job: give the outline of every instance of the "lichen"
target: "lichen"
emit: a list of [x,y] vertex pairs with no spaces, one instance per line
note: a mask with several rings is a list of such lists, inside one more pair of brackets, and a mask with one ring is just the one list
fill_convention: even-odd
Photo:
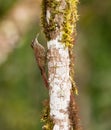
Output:
[[[69,47],[73,47],[73,44],[75,40],[76,30],[76,23],[78,19],[77,10],[77,8],[78,0],[58,0],[60,1],[56,0],[42,0],[42,12],[41,21],[44,31],[45,34],[47,39],[49,40],[54,39],[58,36],[56,35],[60,35],[60,32],[62,32],[62,37],[61,42],[66,45],[65,46]],[[47,18],[47,11],[48,11],[50,12],[50,16],[49,21],[48,23],[46,16]]]
[[70,76],[70,80],[72,84],[72,90],[74,94],[78,95],[78,89],[76,85],[76,83],[74,79],[75,79],[74,76],[75,75],[74,72],[74,54],[73,50],[74,52],[73,48],[69,48],[69,52],[70,60],[70,67],[69,65],[70,69],[70,74],[69,72]]
[[[78,92],[75,83],[73,79],[74,79],[74,59],[73,54],[74,56],[73,49],[75,41],[76,33],[76,22],[78,21],[77,6],[79,1],[77,0],[46,0],[42,0],[42,14],[41,21],[43,28],[45,34],[48,41],[51,40],[55,39],[59,34],[59,37],[62,33],[62,35],[61,39],[58,40],[66,46],[64,47],[68,47],[69,49],[70,61],[70,76],[72,80],[71,80],[74,92],[77,94]],[[47,22],[47,11],[49,11],[50,15],[50,16]]]
[[52,130],[54,125],[53,121],[50,116],[50,111],[49,102],[50,101],[46,100],[44,102],[44,107],[41,118],[41,122],[45,123],[44,124],[42,128],[44,130]]
[[[56,39],[57,35],[58,36],[62,37],[58,40],[66,47],[68,47],[70,59],[70,78],[72,85],[72,91],[78,95],[78,91],[76,85],[75,86],[74,75],[74,54],[73,49],[75,41],[76,33],[76,22],[78,21],[77,6],[79,1],[77,0],[42,0],[42,11],[41,24],[42,24],[45,35],[48,41],[55,39]],[[49,105],[45,105],[44,107],[43,114],[42,118],[40,119],[46,124],[42,127],[46,130],[52,130],[52,129],[54,125],[52,120],[50,117],[50,110]],[[50,13],[49,18],[47,18],[47,11]],[[72,127],[73,126],[75,122],[73,121]],[[71,107],[73,106],[70,107],[73,109],[75,109]]]
[[64,19],[62,33],[63,33],[62,37],[62,41],[67,47],[72,48],[74,44],[76,33],[76,23],[78,19],[77,10],[77,8],[78,0],[65,0],[66,2],[66,7],[64,11]]
[[62,43],[64,43],[66,47],[67,46],[69,48],[70,64],[70,78],[72,85],[72,89],[75,94],[78,95],[78,90],[75,83],[74,78],[74,54],[73,49],[75,41],[76,35],[76,22],[78,21],[77,6],[79,1],[77,0],[65,0],[66,2],[66,7],[64,11],[64,19],[62,31]]
[[[59,29],[58,25],[55,19],[57,13],[58,15],[59,13],[58,8],[60,5],[60,1],[52,0],[42,0],[42,9],[41,24],[42,24],[45,35],[48,41],[52,39],[56,38],[57,34],[58,36]],[[47,11],[48,9],[50,13],[50,16],[49,23],[46,18],[47,16],[46,17],[47,13]]]

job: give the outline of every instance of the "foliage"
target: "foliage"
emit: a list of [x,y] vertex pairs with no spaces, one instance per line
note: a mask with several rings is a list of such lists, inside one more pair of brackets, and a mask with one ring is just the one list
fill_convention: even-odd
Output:
[[17,0],[0,0],[0,17],[4,15],[13,5],[13,4],[17,2]]

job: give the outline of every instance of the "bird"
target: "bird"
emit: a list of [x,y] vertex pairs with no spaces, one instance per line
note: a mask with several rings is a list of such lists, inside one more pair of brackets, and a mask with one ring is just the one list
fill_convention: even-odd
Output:
[[38,42],[38,38],[39,34],[37,34],[37,35],[33,41],[32,42],[31,47],[33,48],[35,56],[39,69],[40,69],[42,78],[45,84],[46,88],[49,88],[47,76],[46,71],[46,54],[47,56],[45,48]]

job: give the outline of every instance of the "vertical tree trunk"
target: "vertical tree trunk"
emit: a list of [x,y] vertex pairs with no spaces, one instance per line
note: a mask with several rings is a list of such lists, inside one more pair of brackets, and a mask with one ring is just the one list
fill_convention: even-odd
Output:
[[[78,18],[77,13],[77,6],[78,0],[43,0],[42,6],[43,10],[42,17],[42,23],[47,40],[47,46],[48,50],[47,50],[48,70],[48,74],[49,90],[50,102],[49,100],[50,112],[49,110],[50,115],[49,116],[53,123],[53,130],[80,130],[80,128],[78,125],[78,118],[76,106],[75,101],[72,90],[77,94],[77,90],[75,86],[74,77],[74,73],[73,52],[73,48],[75,40],[76,32],[76,22]],[[48,126],[46,129],[49,130]]]
[[69,112],[69,108],[71,91],[71,87],[70,74],[69,76],[70,71],[69,64],[70,64],[70,60],[69,56],[68,47],[65,48],[63,44],[64,43],[59,42],[59,38],[55,38],[57,39],[51,40],[48,43],[48,63],[49,81],[49,86],[50,106],[50,115],[53,121],[54,125],[54,126],[53,130],[69,130],[71,126],[70,125]]

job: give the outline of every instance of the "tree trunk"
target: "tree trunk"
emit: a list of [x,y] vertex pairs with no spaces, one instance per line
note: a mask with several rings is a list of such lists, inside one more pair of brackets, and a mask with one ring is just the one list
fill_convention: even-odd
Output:
[[50,115],[53,121],[54,125],[54,126],[53,130],[69,130],[70,126],[69,112],[68,107],[69,109],[70,100],[71,84],[70,77],[69,72],[70,74],[70,67],[69,69],[70,60],[69,56],[68,47],[65,48],[63,44],[64,43],[59,42],[59,38],[55,38],[57,39],[51,40],[47,43],[48,45],[48,64],[49,82],[49,87],[50,105]]
[[73,94],[73,90],[77,95],[77,89],[75,85],[74,79],[74,71],[73,52],[73,48],[75,40],[76,32],[76,21],[78,20],[77,11],[77,6],[78,0],[43,0],[42,5],[43,10],[42,11],[42,23],[47,40],[47,45],[48,51],[47,49],[48,70],[49,94],[50,98],[49,103],[50,108],[49,111],[50,120],[52,120],[53,124],[53,128],[43,127],[48,130],[50,129],[57,130],[80,130],[79,124],[79,120],[75,100]]

